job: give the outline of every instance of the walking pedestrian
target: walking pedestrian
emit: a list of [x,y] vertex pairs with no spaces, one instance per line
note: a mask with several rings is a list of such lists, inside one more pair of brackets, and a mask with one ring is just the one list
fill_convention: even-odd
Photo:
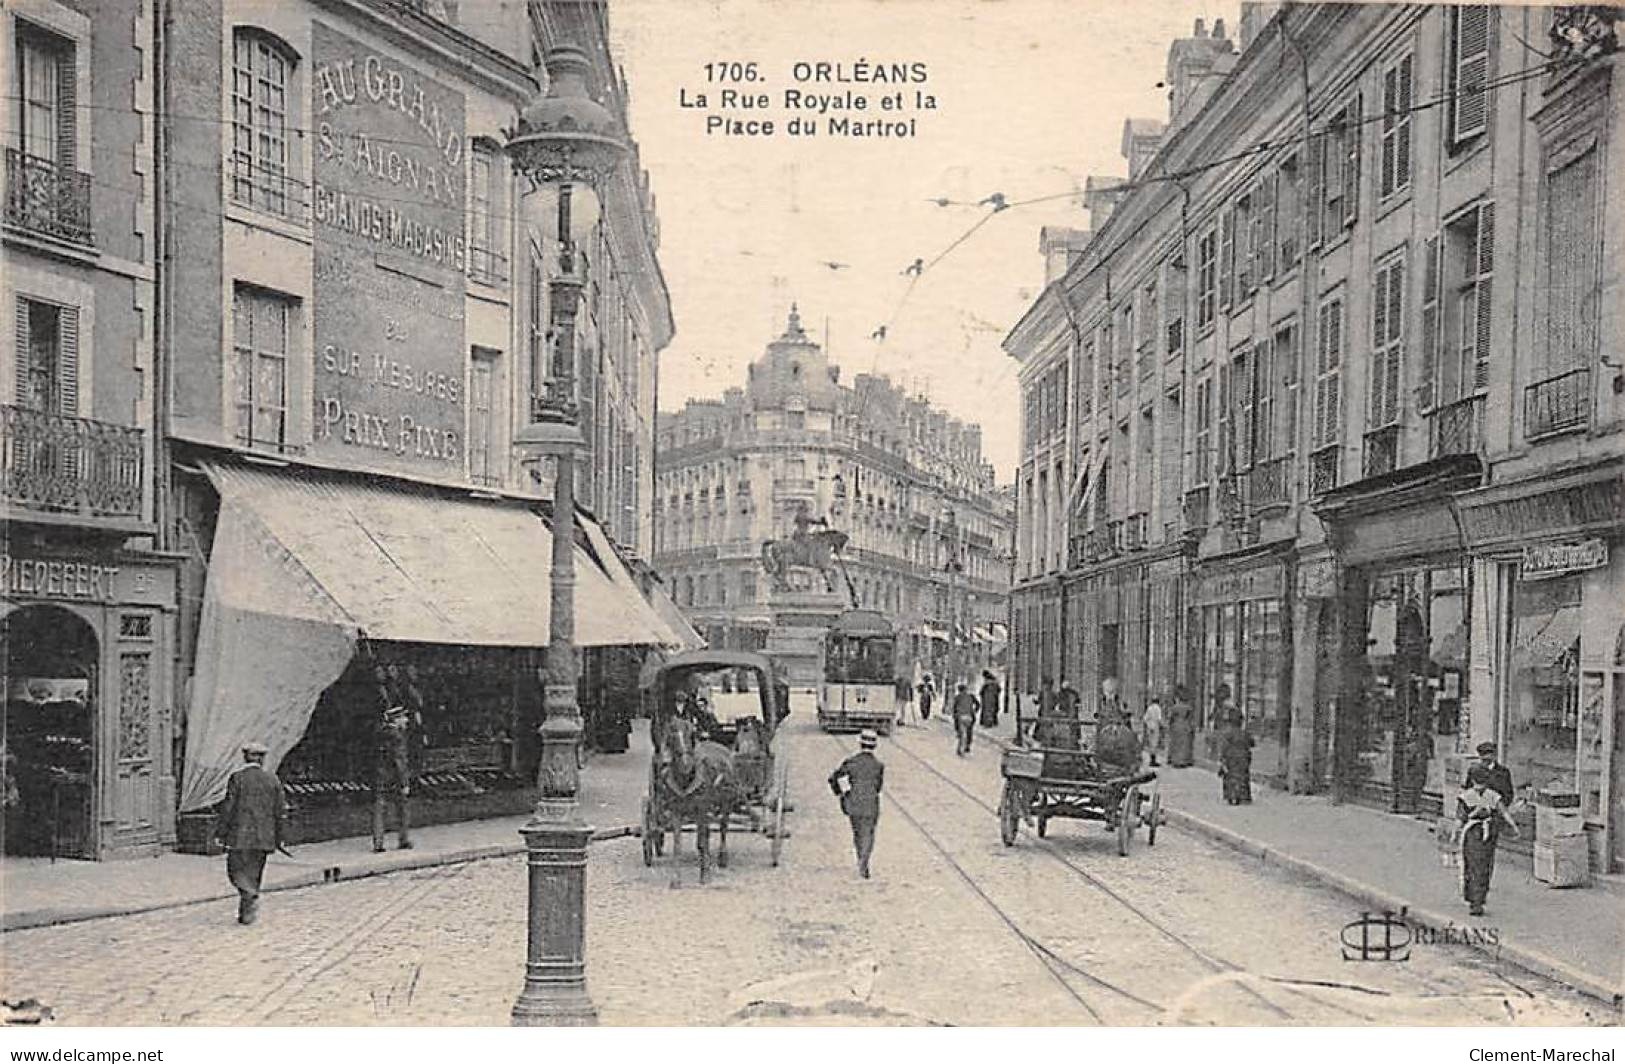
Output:
[[951,712],[957,737],[957,755],[966,757],[971,751],[975,723],[979,712],[979,708],[976,698],[968,692],[966,684],[962,682],[957,685],[957,690],[951,706]]
[[1194,761],[1194,712],[1184,685],[1176,685],[1173,690],[1172,702],[1167,713],[1167,737],[1168,741],[1167,760],[1170,767],[1190,767]]
[[1507,808],[1513,793],[1510,771],[1495,762],[1496,746],[1486,742],[1476,747],[1481,761],[1468,770],[1466,787],[1458,798],[1457,816],[1462,825],[1461,847],[1463,871],[1463,893],[1471,915],[1483,915],[1494,867],[1496,847],[1503,825],[1517,838],[1519,831]]
[[1149,762],[1152,767],[1158,767],[1158,752],[1161,746],[1164,732],[1164,712],[1159,696],[1153,695],[1150,700],[1142,717],[1142,730],[1144,747],[1149,756]]
[[879,797],[883,785],[884,765],[874,753],[879,739],[873,730],[865,729],[860,735],[858,752],[846,758],[829,777],[830,787],[840,801],[841,811],[849,818],[860,875],[867,880],[871,876],[870,863],[880,808]]
[[1219,740],[1219,756],[1223,798],[1229,805],[1250,804],[1252,800],[1250,774],[1253,740],[1239,713],[1233,712],[1225,717]]
[[926,674],[919,686],[920,711],[922,720],[929,720],[931,713],[934,692],[930,674]]
[[983,680],[979,694],[981,713],[980,723],[982,727],[991,729],[996,727],[1000,708],[1001,689],[992,672],[985,669],[982,674]]
[[[409,766],[410,734],[410,717],[405,705],[386,701],[378,723],[374,755],[372,784],[373,796],[371,825],[373,852],[385,851],[386,819],[386,805],[394,804],[398,829],[398,848],[404,850],[414,848],[410,838],[410,799],[412,775]],[[387,694],[388,688],[380,688]]]
[[264,866],[270,852],[283,848],[282,833],[287,807],[282,785],[275,775],[263,768],[268,749],[264,744],[250,741],[241,747],[244,764],[228,780],[226,795],[217,815],[214,833],[227,849],[226,868],[228,879],[239,894],[238,923],[252,925],[257,919]]

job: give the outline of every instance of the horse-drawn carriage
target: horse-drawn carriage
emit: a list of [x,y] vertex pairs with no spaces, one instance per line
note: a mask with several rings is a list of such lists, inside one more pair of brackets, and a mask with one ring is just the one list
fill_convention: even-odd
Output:
[[[1157,774],[1144,768],[1114,765],[1081,748],[1074,730],[1071,742],[1026,749],[1007,749],[1001,757],[1001,774],[1005,781],[998,812],[1002,843],[1014,846],[1021,821],[1036,821],[1037,836],[1045,838],[1049,819],[1065,818],[1101,821],[1116,837],[1119,856],[1127,856],[1134,831],[1143,824],[1147,829],[1147,843],[1154,846],[1161,815],[1160,793],[1144,790]],[[1077,727],[1075,721],[1058,722]]]
[[[662,855],[669,834],[675,862],[684,825],[694,825],[703,883],[709,875],[709,832],[714,820],[719,829],[718,867],[727,867],[727,836],[730,825],[764,833],[770,838],[772,865],[778,866],[785,831],[787,760],[775,753],[773,739],[788,710],[771,661],[759,655],[741,651],[700,650],[677,654],[649,671],[642,679],[651,716],[652,754],[648,790],[642,806],[641,833],[645,865]],[[673,886],[679,871],[673,866]]]

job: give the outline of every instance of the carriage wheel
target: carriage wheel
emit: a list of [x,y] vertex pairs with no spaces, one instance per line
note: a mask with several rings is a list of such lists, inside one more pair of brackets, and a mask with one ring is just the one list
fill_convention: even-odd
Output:
[[1117,817],[1117,845],[1119,856],[1128,857],[1130,839],[1133,832],[1138,802],[1138,788],[1131,785],[1125,793]]
[[1007,782],[1001,798],[998,814],[999,815],[1001,840],[1006,847],[1013,846],[1017,837],[1020,816],[1017,806],[1019,796],[1013,783]]
[[643,801],[641,812],[641,835],[643,860],[646,866],[651,866],[660,846],[660,831],[654,826],[650,800],[646,797]]
[[1160,791],[1152,795],[1146,820],[1148,831],[1147,843],[1151,846],[1155,845],[1158,826],[1162,819]]

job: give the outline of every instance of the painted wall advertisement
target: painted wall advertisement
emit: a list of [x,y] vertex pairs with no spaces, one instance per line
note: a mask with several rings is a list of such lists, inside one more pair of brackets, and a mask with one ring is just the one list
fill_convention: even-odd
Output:
[[318,22],[313,25],[312,115],[315,339],[313,453],[347,465],[445,479],[458,477],[463,469],[464,410],[465,126],[463,98],[405,64]]

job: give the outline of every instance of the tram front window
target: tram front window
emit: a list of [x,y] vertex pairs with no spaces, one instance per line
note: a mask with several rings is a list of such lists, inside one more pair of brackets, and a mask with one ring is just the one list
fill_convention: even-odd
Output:
[[829,658],[829,679],[833,682],[879,684],[891,683],[893,679],[893,641],[886,637],[866,639],[842,639],[833,641]]

